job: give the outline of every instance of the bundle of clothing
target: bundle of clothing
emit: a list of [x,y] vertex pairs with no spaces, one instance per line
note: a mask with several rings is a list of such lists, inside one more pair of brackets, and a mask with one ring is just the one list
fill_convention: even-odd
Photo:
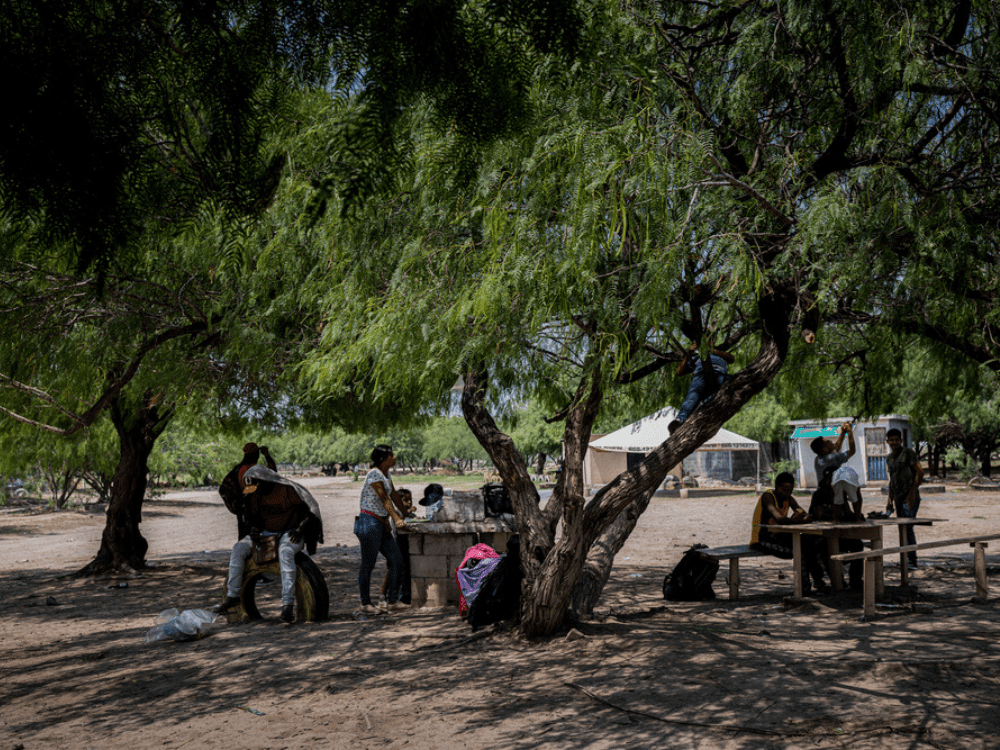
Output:
[[455,570],[456,578],[460,591],[460,613],[465,617],[473,630],[504,620],[515,619],[519,616],[521,581],[519,538],[515,535],[508,543],[505,554],[501,555],[488,545],[479,543],[468,549],[461,565]]

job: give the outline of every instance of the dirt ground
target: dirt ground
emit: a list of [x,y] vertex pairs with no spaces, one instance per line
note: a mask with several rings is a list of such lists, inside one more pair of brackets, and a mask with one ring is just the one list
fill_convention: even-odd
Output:
[[[747,542],[755,495],[654,499],[620,557],[595,617],[577,625],[578,632],[527,643],[504,628],[472,632],[455,611],[426,611],[358,620],[356,582],[359,555],[352,529],[359,487],[348,479],[306,478],[323,510],[326,542],[315,556],[332,592],[329,622],[285,626],[277,621],[277,590],[261,624],[219,627],[201,641],[144,644],[143,638],[162,610],[204,608],[219,604],[236,523],[213,492],[178,492],[147,502],[142,529],[150,544],[150,570],[133,579],[74,579],[70,575],[94,557],[103,527],[102,513],[68,512],[37,515],[0,511],[0,750],[177,748],[466,748],[755,748],[984,748],[1000,746],[1000,611],[995,600],[975,605],[971,553],[967,546],[927,551],[907,590],[900,589],[898,562],[886,565],[886,598],[873,622],[863,622],[860,595],[847,593],[786,605],[791,589],[790,562],[767,558],[743,560],[740,601],[665,603],[660,592],[663,577],[695,541],[715,546]],[[919,541],[1000,532],[999,493],[972,493],[951,485],[944,494],[925,494],[920,515],[948,520],[917,531]],[[990,573],[995,579],[1000,558],[989,555]],[[714,588],[725,597],[724,568]]]

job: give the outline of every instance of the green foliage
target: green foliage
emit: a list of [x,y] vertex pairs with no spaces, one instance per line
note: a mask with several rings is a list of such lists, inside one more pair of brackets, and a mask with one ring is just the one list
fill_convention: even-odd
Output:
[[30,492],[49,496],[54,507],[62,507],[68,502],[85,472],[99,466],[103,468],[113,467],[117,460],[114,433],[109,422],[105,420],[70,438],[47,432],[41,432],[27,425],[8,422],[0,435],[0,476],[23,479]]
[[220,436],[213,435],[176,420],[171,423],[158,439],[149,459],[149,470],[153,479],[170,486],[191,486],[218,485],[224,476],[242,457],[241,446],[232,444]]
[[536,455],[542,453],[552,456],[558,456],[561,452],[561,442],[564,425],[560,422],[547,423],[546,419],[549,415],[539,404],[532,402],[512,419],[510,434],[518,450],[527,455]]
[[284,105],[302,78],[315,78],[326,51],[317,43],[318,13],[298,3],[236,1],[209,5],[182,0],[141,6],[96,0],[80,2],[19,0],[5,4],[0,20],[5,42],[1,70],[10,83],[0,149],[0,215],[39,225],[41,247],[48,250],[56,243],[84,268],[97,261],[105,269],[113,257],[125,258],[149,229],[156,232],[163,221],[176,222],[194,218],[217,204],[231,221],[259,213],[275,189],[284,159],[269,150],[265,134],[283,124]]
[[778,401],[771,390],[761,394],[730,421],[726,423],[725,428],[743,436],[762,442],[777,441],[787,439],[790,432],[789,421],[794,418],[787,408]]
[[423,457],[460,462],[487,461],[488,455],[470,430],[464,419],[457,417],[441,417],[434,420],[424,431]]
[[524,93],[531,75],[531,50],[578,52],[580,16],[571,1],[495,3],[260,0],[227,0],[211,3],[176,0],[140,5],[94,0],[16,0],[4,4],[0,19],[4,42],[0,68],[6,81],[7,112],[0,135],[0,216],[41,224],[42,248],[61,241],[83,269],[96,260],[103,267],[132,250],[139,238],[165,220],[174,226],[220,208],[231,233],[268,206],[288,156],[274,151],[269,136],[295,122],[287,107],[305,85],[316,85],[329,95],[354,98],[360,105],[327,136],[335,156],[321,182],[356,194],[403,156],[393,131],[401,110],[417,101],[433,101],[434,122],[457,133],[456,155],[474,150],[478,143],[522,126],[528,114]]
[[979,475],[979,465],[975,458],[971,456],[960,446],[954,446],[946,451],[944,459],[946,463],[957,467],[959,476],[961,480],[966,482]]
[[486,460],[486,454],[475,440],[464,421],[458,418],[438,417],[422,426],[379,433],[348,433],[336,428],[321,433],[303,428],[293,429],[265,438],[276,461],[301,466],[320,466],[335,463],[368,464],[373,446],[386,443],[392,446],[400,468],[414,467],[432,461],[465,461]]

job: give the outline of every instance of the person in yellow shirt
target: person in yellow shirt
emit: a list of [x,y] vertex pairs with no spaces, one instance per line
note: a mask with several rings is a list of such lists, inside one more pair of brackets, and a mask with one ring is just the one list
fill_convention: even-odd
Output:
[[[782,471],[775,479],[774,489],[766,491],[759,497],[753,516],[750,547],[783,559],[793,559],[792,534],[781,532],[780,526],[798,523],[807,523],[813,519],[801,508],[793,496],[795,481],[793,475]],[[811,580],[819,592],[824,593],[829,590],[825,582],[821,553],[822,537],[802,534],[801,541],[803,563],[807,576],[803,584],[805,595],[809,595],[812,589]]]

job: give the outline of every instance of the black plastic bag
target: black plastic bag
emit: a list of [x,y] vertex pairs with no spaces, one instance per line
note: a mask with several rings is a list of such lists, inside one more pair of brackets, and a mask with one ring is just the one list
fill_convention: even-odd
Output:
[[497,517],[504,514],[514,514],[508,491],[502,484],[485,484],[482,489],[482,493],[484,498],[485,514],[486,518]]

